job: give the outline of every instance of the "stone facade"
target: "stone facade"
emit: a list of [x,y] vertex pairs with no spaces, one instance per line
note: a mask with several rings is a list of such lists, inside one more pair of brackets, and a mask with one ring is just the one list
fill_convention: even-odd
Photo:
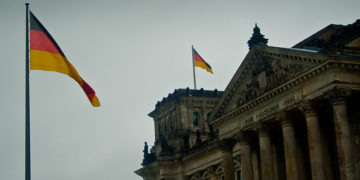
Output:
[[284,48],[267,46],[267,41],[256,26],[252,37],[249,42],[250,50],[224,92],[199,90],[179,89],[157,104],[155,110],[149,114],[154,119],[156,140],[149,153],[146,146],[144,150],[144,160],[140,169],[134,172],[146,180],[232,180],[236,179],[251,180],[338,180],[353,180],[360,179],[360,123],[360,113],[358,109],[360,98],[360,20],[347,26],[339,25],[330,25],[291,48]]

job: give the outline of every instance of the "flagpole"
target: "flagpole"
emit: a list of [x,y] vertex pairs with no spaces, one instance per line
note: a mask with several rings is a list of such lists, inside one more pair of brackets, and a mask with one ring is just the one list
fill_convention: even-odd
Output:
[[194,88],[196,91],[196,79],[195,72],[194,57],[194,49],[192,44],[192,57],[193,71],[194,84]]
[[29,38],[29,3],[25,3],[26,7],[26,55],[25,68],[26,80],[25,87],[26,95],[25,113],[26,111],[25,118],[25,167],[25,180],[31,180],[31,173],[30,144],[30,106],[29,87]]

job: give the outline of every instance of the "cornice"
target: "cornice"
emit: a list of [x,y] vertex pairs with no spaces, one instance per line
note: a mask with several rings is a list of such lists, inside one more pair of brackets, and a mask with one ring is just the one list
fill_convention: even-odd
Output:
[[191,103],[200,103],[215,104],[217,103],[220,97],[184,97],[180,99],[180,102]]
[[240,115],[240,114],[249,110],[259,105],[268,101],[274,97],[280,94],[288,91],[294,88],[303,82],[314,77],[315,76],[329,69],[336,68],[347,70],[360,70],[360,62],[348,61],[344,61],[328,60],[322,64],[311,69],[301,74],[295,78],[281,85],[251,101],[232,111],[208,123],[215,128],[219,127],[222,124],[226,122],[236,116]]
[[161,159],[163,160],[159,160],[159,165],[162,167],[173,167],[178,165],[178,160],[176,159],[165,159],[167,160]]
[[213,90],[205,90],[201,88],[200,90],[195,90],[187,88],[188,89],[175,89],[173,93],[168,93],[170,94],[166,97],[165,97],[155,105],[155,109],[151,112],[148,115],[153,118],[159,115],[162,111],[166,111],[167,110],[169,105],[174,107],[173,103],[174,104],[180,101],[180,102],[187,101],[191,101],[193,100],[194,102],[198,101],[202,103],[203,102],[208,102],[215,103],[211,101],[213,100],[216,101],[220,98],[223,93],[223,91],[218,91],[217,89]]
[[154,175],[154,174],[151,168],[147,167],[142,167],[144,168],[141,168],[135,171],[136,174],[140,176]]
[[201,147],[198,149],[191,150],[183,159],[183,161],[190,161],[195,160],[199,158],[208,153],[212,152],[217,149],[219,148],[219,144],[215,141],[214,141],[207,144],[206,143],[206,147]]

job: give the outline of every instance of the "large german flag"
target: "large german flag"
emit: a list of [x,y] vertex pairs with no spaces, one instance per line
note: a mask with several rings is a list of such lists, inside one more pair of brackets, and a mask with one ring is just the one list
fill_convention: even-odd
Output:
[[205,61],[196,51],[193,47],[193,56],[194,66],[196,67],[200,67],[207,70],[209,72],[213,74],[213,72],[210,65],[206,62]]
[[94,90],[81,78],[77,71],[72,64],[68,61],[66,57],[50,34],[40,22],[34,15],[30,10],[30,69],[35,70],[54,71],[65,74],[69,76],[75,80],[82,88],[93,106],[96,107],[100,106],[100,103],[96,95]]

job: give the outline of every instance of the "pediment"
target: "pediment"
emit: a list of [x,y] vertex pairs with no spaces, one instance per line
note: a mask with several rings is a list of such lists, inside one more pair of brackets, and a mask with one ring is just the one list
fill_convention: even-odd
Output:
[[202,176],[202,179],[206,179],[210,178],[212,174],[211,174],[206,170],[205,170]]
[[224,173],[224,168],[222,164],[221,164],[217,166],[215,170],[215,174],[219,175]]
[[214,112],[209,119],[214,119],[223,115],[247,103],[252,101],[279,86],[289,81],[304,72],[316,66],[325,61],[325,57],[315,51],[311,51],[298,49],[282,48],[263,46],[258,46],[251,49],[240,66],[230,82],[214,110]]
[[241,167],[241,162],[240,157],[235,157],[233,160],[234,168]]
[[200,180],[201,178],[201,176],[199,172],[197,172],[197,173],[193,175],[190,179],[191,180]]

